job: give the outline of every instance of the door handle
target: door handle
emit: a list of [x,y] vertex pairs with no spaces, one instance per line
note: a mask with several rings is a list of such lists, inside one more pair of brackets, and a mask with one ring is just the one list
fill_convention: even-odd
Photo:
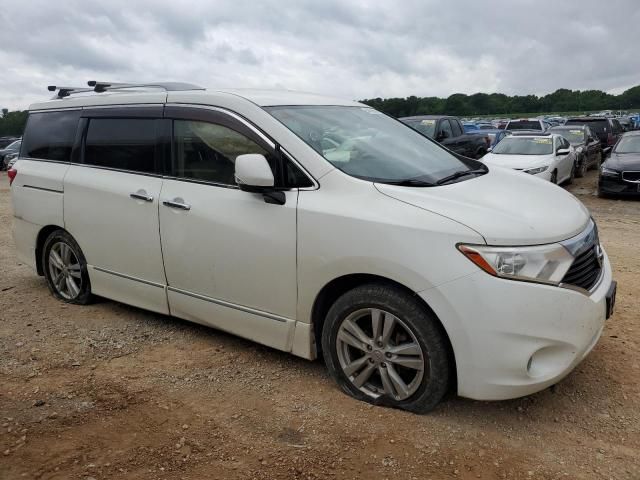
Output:
[[185,210],[190,210],[191,206],[191,205],[185,203],[180,199],[177,198],[172,201],[163,201],[163,205],[167,206],[167,207]]
[[139,191],[131,193],[130,192],[130,197],[138,200],[142,200],[148,202],[152,202],[153,200],[153,196],[148,195],[144,190],[139,190]]

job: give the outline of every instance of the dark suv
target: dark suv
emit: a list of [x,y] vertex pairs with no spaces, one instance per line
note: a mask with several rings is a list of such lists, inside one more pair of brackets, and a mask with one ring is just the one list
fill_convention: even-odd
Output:
[[624,130],[616,118],[596,117],[578,117],[568,119],[565,125],[585,125],[589,127],[592,132],[600,139],[602,145],[603,153],[605,157],[610,154],[612,148],[616,143]]

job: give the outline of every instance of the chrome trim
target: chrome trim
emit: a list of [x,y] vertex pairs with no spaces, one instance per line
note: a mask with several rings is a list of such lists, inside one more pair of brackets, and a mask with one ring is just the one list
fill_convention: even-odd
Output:
[[52,189],[30,185],[25,184],[21,187],[26,188],[33,189],[43,191],[54,193],[62,194],[64,193],[62,190]]
[[165,288],[164,284],[157,283],[145,280],[128,275],[120,273],[99,267],[89,265],[89,267],[97,271],[110,274],[119,277],[134,281],[148,285],[160,288]]
[[239,305],[222,300],[216,299],[203,295],[169,286],[167,286],[167,290],[194,298],[212,303],[229,308],[260,316],[285,323],[294,321],[294,320],[271,313],[248,307]]
[[603,263],[604,254],[600,243],[597,226],[592,218],[583,232],[574,237],[559,243],[565,247],[572,255],[575,258],[596,245],[597,251],[596,253],[601,267],[599,275],[593,286],[589,290],[569,284],[559,283],[559,287],[575,291],[583,294],[589,296],[601,285],[605,271]]
[[630,183],[639,184],[640,182],[640,180],[629,180],[625,179],[625,174],[628,173],[635,173],[640,174],[640,171],[622,171],[621,173],[621,177],[623,181]]
[[191,209],[191,205],[184,203],[173,201],[164,201],[161,203],[166,206],[171,208],[175,208],[187,211]]
[[149,195],[141,193],[135,192],[129,195],[132,199],[142,200],[146,202],[152,202],[154,197]]
[[588,224],[582,232],[575,236],[563,241],[557,243],[563,246],[575,257],[576,257],[591,247],[595,244],[599,244],[597,227],[593,219],[590,219]]

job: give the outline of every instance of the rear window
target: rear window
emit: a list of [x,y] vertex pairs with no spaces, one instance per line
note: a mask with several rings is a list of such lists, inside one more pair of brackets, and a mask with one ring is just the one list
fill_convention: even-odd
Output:
[[156,121],[152,119],[90,119],[85,145],[84,163],[97,166],[146,173],[156,173],[155,158],[156,132]]
[[601,134],[608,131],[608,124],[607,120],[581,120],[577,119],[575,120],[568,120],[564,125],[587,125],[591,130],[597,134]]
[[542,131],[541,123],[537,121],[521,120],[517,120],[515,121],[510,121],[507,126],[507,130],[538,130]]
[[81,110],[75,111],[49,112],[31,113],[27,122],[22,145],[22,156],[38,159],[61,161],[69,161],[76,134],[76,130],[81,113]]

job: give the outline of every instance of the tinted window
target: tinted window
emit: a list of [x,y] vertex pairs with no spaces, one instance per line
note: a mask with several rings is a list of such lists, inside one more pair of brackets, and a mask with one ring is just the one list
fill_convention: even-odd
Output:
[[581,120],[568,120],[564,125],[588,125],[592,131],[597,135],[601,135],[606,132],[607,132],[608,128],[608,124],[607,120]]
[[31,113],[26,126],[22,151],[22,156],[41,159],[64,161],[69,161],[76,134],[76,130],[81,111],[64,111],[58,112]]
[[148,173],[156,173],[155,163],[156,123],[155,119],[125,119],[90,119],[85,144],[84,163],[104,167]]
[[453,136],[453,132],[451,126],[451,125],[448,119],[445,119],[441,121],[440,127],[440,131],[444,138],[452,138]]
[[235,160],[238,155],[247,154],[264,154],[273,166],[275,162],[271,155],[263,148],[250,139],[239,133],[224,126],[211,123],[197,121],[175,120],[174,125],[174,133],[175,151],[174,168],[175,176],[231,185],[235,185]]
[[[452,127],[454,136],[458,136],[462,135],[462,131],[459,124],[457,120],[451,120],[450,122]],[[490,127],[482,126],[480,127],[483,128],[490,128],[491,126]]]
[[510,121],[505,129],[509,130],[543,130],[539,121],[519,120],[521,121]]

